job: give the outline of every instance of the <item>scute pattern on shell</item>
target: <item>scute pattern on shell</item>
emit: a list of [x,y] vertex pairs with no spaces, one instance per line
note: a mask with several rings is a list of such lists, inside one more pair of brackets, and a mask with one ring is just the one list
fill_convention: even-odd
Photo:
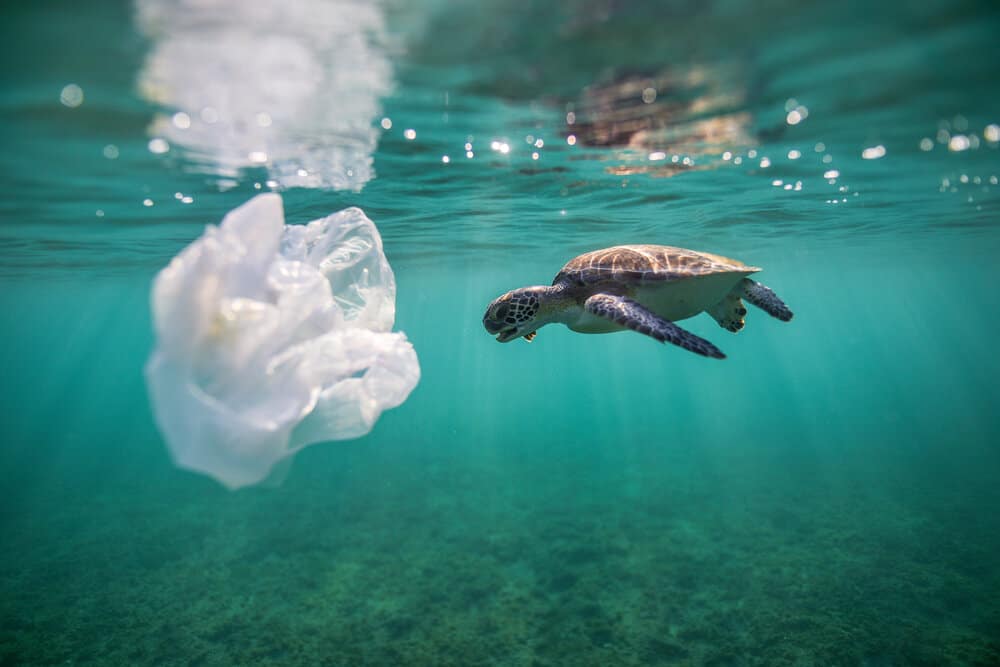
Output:
[[761,270],[726,257],[674,247],[655,245],[627,245],[612,247],[583,254],[569,261],[554,278],[553,285],[563,283],[580,286],[604,282],[613,282],[633,285],[649,282],[664,282],[717,273],[742,272],[749,273]]

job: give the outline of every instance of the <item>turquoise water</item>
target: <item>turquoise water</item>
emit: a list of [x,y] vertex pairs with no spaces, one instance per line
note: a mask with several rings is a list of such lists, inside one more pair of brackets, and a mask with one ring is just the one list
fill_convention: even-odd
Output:
[[[1000,15],[991,3],[872,4],[582,3],[572,11],[498,1],[470,7],[443,2],[381,7],[380,37],[337,95],[314,98],[332,113],[297,127],[292,154],[319,155],[317,173],[338,176],[316,188],[291,184],[267,164],[229,169],[221,163],[239,134],[209,149],[162,133],[154,118],[180,109],[184,85],[153,96],[141,86],[170,36],[200,22],[144,25],[138,15],[159,3],[3,8],[0,164],[7,193],[0,205],[0,665],[988,665],[1000,663],[1000,405],[997,392],[1000,154],[991,127],[999,122]],[[175,468],[153,423],[141,370],[153,344],[148,299],[152,278],[169,259],[230,209],[269,188],[282,191],[289,222],[304,222],[350,205],[361,206],[378,225],[398,283],[397,319],[421,357],[422,381],[405,404],[385,413],[369,436],[301,451],[282,485],[229,492],[213,481]],[[714,361],[629,333],[588,337],[551,325],[531,343],[496,344],[481,326],[487,302],[511,287],[548,283],[566,260],[583,251],[621,243],[663,243],[720,253],[750,262],[797,314],[787,325],[751,309],[745,330],[734,336],[703,315],[682,323],[729,355]],[[289,10],[273,32],[309,45],[313,34]],[[326,5],[334,26],[364,12],[345,4]],[[204,85],[207,67],[180,68],[188,86]],[[155,153],[149,140],[164,136],[171,150]]]

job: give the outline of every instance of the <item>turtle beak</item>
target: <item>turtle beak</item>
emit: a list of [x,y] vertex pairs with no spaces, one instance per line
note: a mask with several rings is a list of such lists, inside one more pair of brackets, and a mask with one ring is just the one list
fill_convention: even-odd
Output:
[[518,337],[517,327],[510,327],[501,331],[500,331],[496,338],[497,341],[503,343],[509,342],[514,339]]

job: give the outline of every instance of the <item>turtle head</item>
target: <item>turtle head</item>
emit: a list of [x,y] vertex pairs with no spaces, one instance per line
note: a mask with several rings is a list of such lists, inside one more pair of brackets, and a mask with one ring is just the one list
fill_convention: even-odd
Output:
[[490,303],[483,318],[484,327],[492,335],[496,335],[497,342],[508,342],[522,336],[530,342],[535,337],[535,332],[543,323],[536,318],[539,312],[542,294],[548,287],[527,287],[508,292]]

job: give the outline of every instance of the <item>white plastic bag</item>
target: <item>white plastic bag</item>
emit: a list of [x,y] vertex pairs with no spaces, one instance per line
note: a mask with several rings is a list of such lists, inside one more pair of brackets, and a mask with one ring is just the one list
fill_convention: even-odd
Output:
[[350,208],[305,225],[284,225],[282,202],[278,194],[262,194],[227,214],[219,227],[211,226],[156,276],[151,295],[156,344],[145,370],[155,419],[177,465],[210,475],[231,489],[265,480],[275,464],[313,442],[360,437],[370,431],[383,410],[401,405],[420,379],[416,353],[403,333],[391,333],[395,308],[395,282],[375,226],[360,209]]

